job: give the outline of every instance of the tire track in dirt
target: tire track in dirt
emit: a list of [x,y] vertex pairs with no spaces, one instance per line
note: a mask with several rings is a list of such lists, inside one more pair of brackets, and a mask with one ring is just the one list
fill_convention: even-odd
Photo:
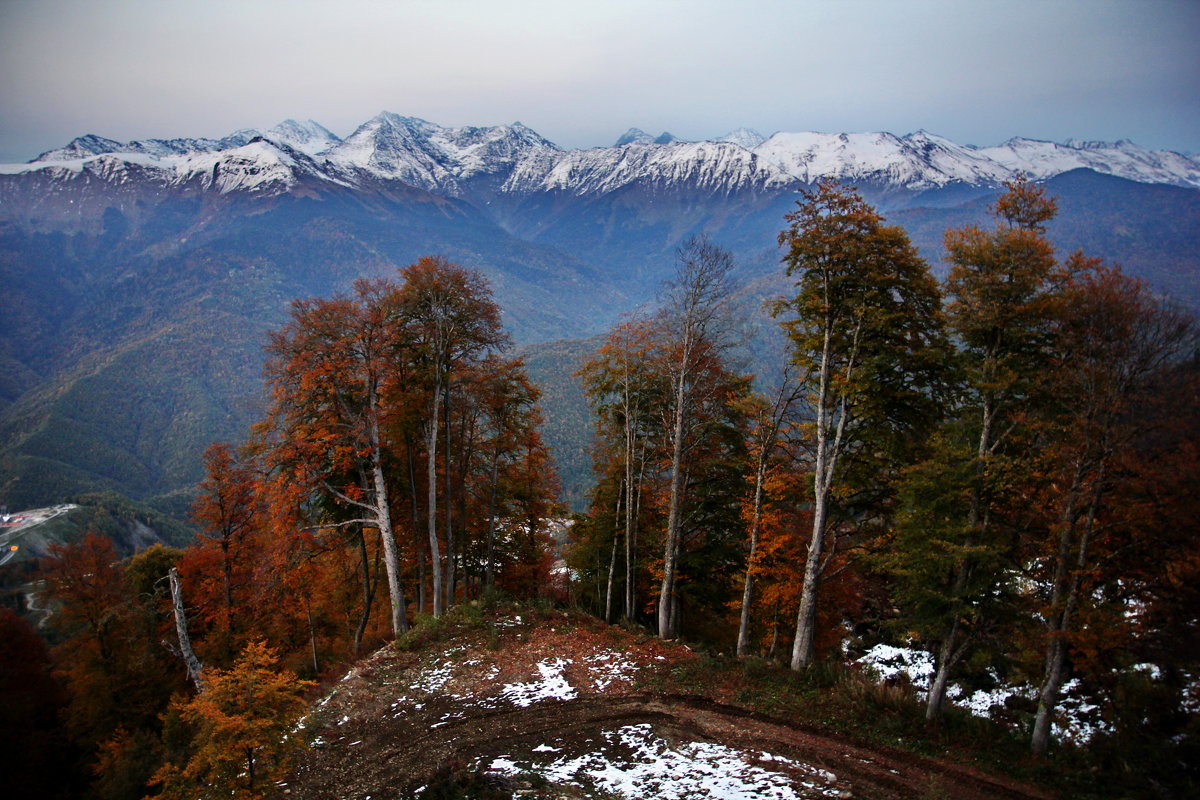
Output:
[[[946,761],[924,757],[895,749],[817,733],[783,721],[697,697],[630,695],[618,697],[586,697],[568,701],[549,701],[522,708],[464,709],[467,713],[436,728],[421,728],[411,720],[393,720],[361,733],[358,745],[333,749],[312,760],[293,778],[291,796],[300,798],[405,797],[432,780],[442,770],[489,762],[492,758],[530,753],[550,740],[570,750],[583,750],[604,731],[635,723],[648,723],[668,738],[713,742],[750,752],[767,752],[835,773],[841,797],[885,800],[918,797],[935,792],[961,800],[1050,798],[1049,794]],[[358,748],[368,758],[355,758]]]

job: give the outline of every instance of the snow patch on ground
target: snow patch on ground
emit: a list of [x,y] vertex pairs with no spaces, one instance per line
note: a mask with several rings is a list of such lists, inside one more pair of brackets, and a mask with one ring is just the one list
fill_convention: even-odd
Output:
[[639,669],[638,663],[626,654],[610,650],[597,653],[583,659],[588,666],[593,675],[594,689],[599,692],[604,692],[613,682],[631,683],[634,675]]
[[[927,691],[934,672],[933,655],[922,650],[878,644],[853,663],[874,672],[883,681],[895,680],[903,674],[922,698]],[[1055,719],[1051,724],[1054,737],[1084,746],[1097,734],[1111,731],[1111,726],[1102,719],[1100,708],[1081,695],[1081,685],[1074,679],[1063,685]],[[989,718],[994,706],[1004,706],[1010,697],[1018,696],[1032,699],[1037,697],[1037,689],[1027,684],[1006,684],[993,674],[997,684],[995,688],[988,690],[977,690],[969,694],[958,684],[948,685],[946,693],[947,699],[977,716]]]
[[891,681],[903,673],[911,683],[924,691],[933,675],[933,658],[931,654],[917,649],[896,647],[884,644],[877,644],[855,662],[859,666],[873,670],[882,681]]
[[[838,797],[842,794],[835,786],[836,776],[828,771],[768,753],[751,753],[708,742],[684,742],[671,744],[655,734],[650,724],[637,724],[603,732],[604,742],[593,752],[573,758],[561,757],[545,764],[503,756],[481,765],[486,770],[507,775],[535,773],[556,784],[570,784],[623,798],[656,798],[670,800],[704,797],[722,800],[800,800],[807,798]],[[557,751],[544,745],[534,751]]]
[[572,662],[563,659],[555,659],[541,661],[536,667],[541,679],[526,683],[505,684],[501,695],[515,706],[524,707],[543,700],[572,700],[578,695],[563,673],[563,669]]

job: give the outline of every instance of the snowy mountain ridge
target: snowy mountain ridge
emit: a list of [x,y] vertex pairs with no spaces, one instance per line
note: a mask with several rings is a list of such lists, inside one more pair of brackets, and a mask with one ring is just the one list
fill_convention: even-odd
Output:
[[767,138],[745,127],[713,140],[688,142],[665,133],[656,138],[632,127],[613,146],[566,151],[520,123],[487,127],[448,127],[383,111],[342,140],[316,122],[288,120],[267,131],[240,130],[220,139],[190,138],[137,140],[125,143],[89,134],[20,165],[0,165],[0,173],[15,174],[52,170],[63,180],[82,173],[103,178],[125,173],[117,162],[136,165],[165,185],[196,184],[209,191],[275,194],[291,191],[303,181],[364,188],[378,181],[394,181],[455,198],[482,191],[518,195],[557,191],[578,196],[602,194],[635,184],[663,188],[688,188],[715,193],[782,190],[826,178],[920,191],[956,184],[993,187],[1022,173],[1041,180],[1081,167],[1139,182],[1200,188],[1200,159],[1175,152],[1142,148],[1127,140],[1104,142],[1074,140],[1058,143],[1018,138],[990,147],[965,146],[922,130],[902,136],[884,132],[854,133],[779,132]]

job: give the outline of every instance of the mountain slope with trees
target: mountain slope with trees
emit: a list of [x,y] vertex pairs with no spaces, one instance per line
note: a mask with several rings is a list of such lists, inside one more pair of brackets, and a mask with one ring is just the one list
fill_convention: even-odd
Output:
[[[1099,790],[1187,794],[1195,789],[1196,583],[1197,324],[1194,315],[1093,256],[1057,253],[1047,234],[1058,205],[1044,186],[1017,179],[991,206],[991,221],[944,232],[952,270],[940,285],[907,237],[853,190],[827,182],[804,194],[783,229],[788,293],[774,305],[785,341],[758,385],[736,360],[735,257],[704,237],[682,244],[660,308],[621,319],[600,339],[577,373],[592,413],[594,484],[586,512],[564,522],[535,388],[500,322],[500,309],[484,276],[440,257],[423,257],[389,277],[355,282],[352,295],[296,300],[271,337],[265,384],[270,400],[246,446],[210,445],[194,517],[202,534],[183,550],[154,546],[120,562],[112,540],[95,532],[49,550],[37,602],[50,611],[51,661],[31,650],[28,670],[49,677],[42,695],[64,709],[58,737],[69,744],[77,766],[63,776],[107,797],[139,797],[148,782],[167,796],[259,795],[298,761],[302,684],[387,646],[346,678],[363,691],[364,717],[348,697],[337,720],[315,717],[317,751],[295,785],[320,797],[359,753],[346,733],[376,728],[353,782],[366,791],[477,782],[505,790],[496,773],[533,781],[551,751],[625,770],[628,751],[667,753],[669,741],[750,727],[781,746],[788,780],[797,780],[815,751],[842,771],[824,780],[894,797],[936,774],[971,792],[1038,793],[935,764],[863,772],[803,731],[747,710],[811,721],[823,738],[850,725],[939,757],[966,732],[969,753],[1006,752],[1005,767],[1086,797],[1080,776],[1105,776]],[[625,723],[649,724],[652,737],[596,754],[587,739],[634,736]],[[540,604],[527,619],[485,616],[504,595]],[[626,628],[609,630],[549,608],[566,603]],[[575,732],[533,743],[564,708]],[[591,697],[644,672],[643,693]],[[730,659],[699,659],[669,642],[679,638]],[[393,742],[413,725],[422,730],[419,749]],[[591,648],[594,632],[612,637],[613,650]],[[439,640],[466,622],[473,639]],[[369,685],[377,678],[387,693],[386,711]],[[488,748],[498,729],[510,754]],[[583,791],[649,792],[586,784]],[[905,662],[882,682],[887,660]]]

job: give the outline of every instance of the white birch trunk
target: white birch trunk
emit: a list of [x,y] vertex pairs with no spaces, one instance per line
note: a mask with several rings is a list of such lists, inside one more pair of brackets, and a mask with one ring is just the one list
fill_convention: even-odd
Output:
[[434,617],[440,617],[444,612],[444,597],[442,589],[442,568],[437,528],[437,483],[436,456],[437,452],[441,393],[441,377],[439,372],[436,377],[433,395],[433,405],[428,424],[427,441],[427,490],[428,530],[430,550],[431,570],[433,581],[433,595]]
[[195,655],[191,646],[182,596],[181,582],[176,568],[172,567],[169,571],[169,578],[175,623],[181,655],[185,663],[189,678],[195,686],[198,692],[202,692],[206,689],[203,677],[203,665]]

